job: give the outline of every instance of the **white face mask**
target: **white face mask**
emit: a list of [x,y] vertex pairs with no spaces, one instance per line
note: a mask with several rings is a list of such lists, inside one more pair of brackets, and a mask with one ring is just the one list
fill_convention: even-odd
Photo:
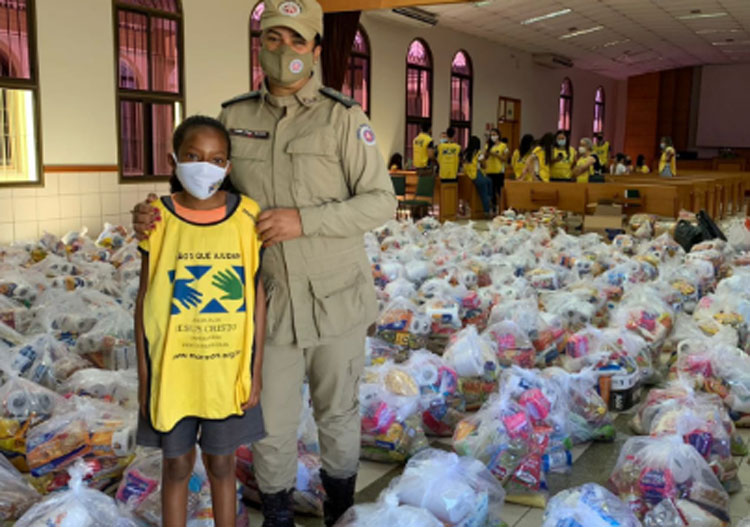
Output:
[[581,146],[580,145],[578,150],[581,155],[587,154],[586,153],[587,151],[585,147]]
[[495,143],[498,142],[499,138],[500,137],[496,136],[492,135],[494,136],[490,136],[491,141]]
[[206,200],[215,194],[219,189],[226,176],[229,164],[224,168],[208,162],[192,162],[180,163],[177,159],[176,154],[171,154],[176,164],[176,175],[185,190],[194,197],[200,200]]

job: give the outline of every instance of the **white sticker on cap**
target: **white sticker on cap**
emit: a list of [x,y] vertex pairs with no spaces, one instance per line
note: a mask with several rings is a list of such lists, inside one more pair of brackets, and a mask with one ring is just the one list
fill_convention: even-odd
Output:
[[287,1],[280,4],[278,9],[282,15],[292,17],[296,17],[300,15],[301,11],[301,7],[297,2],[291,1]]
[[304,68],[304,62],[300,59],[295,59],[291,61],[289,65],[289,69],[293,74],[297,74],[301,73]]

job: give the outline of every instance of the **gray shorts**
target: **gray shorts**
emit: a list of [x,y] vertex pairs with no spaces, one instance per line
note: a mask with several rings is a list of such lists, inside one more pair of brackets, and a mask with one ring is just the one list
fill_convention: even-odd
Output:
[[185,418],[178,422],[170,432],[163,433],[154,429],[150,419],[146,419],[139,412],[137,435],[137,444],[141,446],[160,448],[165,458],[176,458],[188,453],[198,444],[204,453],[217,456],[233,454],[239,446],[256,442],[266,436],[262,410],[260,404],[250,409],[240,416],[233,416],[220,420],[210,420],[191,417]]

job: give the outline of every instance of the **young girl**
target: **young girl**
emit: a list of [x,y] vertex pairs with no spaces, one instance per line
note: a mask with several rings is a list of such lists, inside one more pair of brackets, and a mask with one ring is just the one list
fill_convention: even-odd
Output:
[[676,158],[676,152],[673,145],[672,139],[669,137],[662,137],[660,143],[660,149],[661,155],[659,163],[659,176],[664,177],[673,177],[677,175]]
[[572,176],[572,170],[576,162],[576,151],[569,143],[568,133],[560,129],[556,135],[554,148],[552,154],[552,160],[550,172],[551,181],[558,182],[569,182],[573,181]]
[[525,174],[526,165],[534,145],[534,139],[532,135],[527,134],[522,137],[519,148],[515,150],[512,157],[511,164],[515,180],[531,181],[531,179],[526,179]]
[[160,448],[163,453],[162,497],[163,525],[182,526],[186,525],[188,485],[196,458],[196,444],[200,444],[211,487],[215,525],[219,527],[235,527],[236,514],[235,451],[238,446],[259,440],[265,435],[262,413],[259,405],[265,324],[265,294],[258,277],[262,247],[255,226],[260,207],[252,200],[235,193],[229,181],[231,146],[229,135],[221,123],[209,117],[195,116],[185,121],[175,130],[170,164],[174,169],[172,193],[154,204],[161,214],[147,241],[141,242],[142,268],[135,318],[136,342],[138,355],[140,412],[137,438],[140,445]]
[[481,150],[481,140],[476,136],[472,136],[469,141],[467,148],[463,154],[463,163],[462,167],[463,171],[475,185],[482,204],[483,210],[487,217],[491,217],[492,195],[492,181],[482,173],[479,166]]

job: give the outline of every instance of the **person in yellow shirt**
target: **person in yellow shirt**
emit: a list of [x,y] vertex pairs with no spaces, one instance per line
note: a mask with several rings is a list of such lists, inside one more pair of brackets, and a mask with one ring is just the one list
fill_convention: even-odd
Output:
[[530,134],[525,134],[522,138],[520,142],[519,148],[514,150],[513,155],[511,160],[512,174],[515,180],[522,181],[530,181],[530,179],[525,179],[524,172],[529,157],[533,149],[534,143],[534,137]]
[[555,140],[555,135],[551,133],[547,133],[541,139],[538,146],[533,149],[530,157],[524,170],[524,179],[534,179],[546,182],[550,182],[550,163],[553,158],[553,148]]
[[645,163],[645,157],[643,154],[639,154],[637,157],[634,173],[639,174],[649,174],[650,170],[649,166]]
[[257,280],[263,248],[255,223],[261,209],[254,200],[237,194],[229,179],[231,147],[230,134],[220,122],[210,117],[194,116],[185,120],[173,133],[171,195],[165,196],[155,205],[163,219],[155,224],[149,238],[139,244],[142,262],[134,321],[138,364],[139,390],[138,445],[161,448],[163,457],[162,509],[163,525],[184,525],[188,503],[188,486],[199,443],[206,462],[215,517],[222,519],[222,525],[234,525],[236,513],[235,450],[241,445],[262,440],[266,435],[260,401],[266,319],[266,297],[261,280]]
[[504,183],[504,176],[506,168],[506,163],[510,155],[507,143],[507,137],[503,141],[500,137],[500,133],[498,129],[491,129],[489,139],[485,147],[484,158],[484,170],[486,175],[492,182],[493,187],[492,192],[492,199],[493,207],[496,208],[501,201],[501,196]]
[[456,182],[459,169],[461,147],[455,141],[456,130],[451,127],[446,132],[446,142],[440,144],[437,148],[437,160],[439,167],[439,176],[442,182]]
[[676,154],[671,137],[662,137],[660,141],[660,147],[661,155],[659,163],[659,177],[673,177],[677,176],[676,158]]
[[578,158],[571,174],[574,179],[579,183],[585,183],[592,182],[600,171],[600,163],[597,156],[594,153],[594,146],[592,142],[589,138],[581,138],[579,145]]
[[604,168],[609,167],[610,155],[610,143],[604,139],[603,134],[599,133],[594,136],[594,148],[593,152],[597,157],[600,165]]
[[551,168],[551,181],[558,182],[573,182],[572,172],[576,159],[576,151],[570,146],[569,141],[568,133],[561,130],[556,135],[556,142],[553,151],[553,158]]
[[415,137],[412,144],[413,148],[413,166],[418,171],[428,168],[434,156],[434,141],[430,134],[430,125],[425,123],[421,125],[421,133]]
[[481,142],[478,137],[472,136],[466,149],[463,155],[463,173],[473,181],[479,195],[485,215],[491,215],[492,209],[492,181],[481,172],[479,159],[481,154]]

